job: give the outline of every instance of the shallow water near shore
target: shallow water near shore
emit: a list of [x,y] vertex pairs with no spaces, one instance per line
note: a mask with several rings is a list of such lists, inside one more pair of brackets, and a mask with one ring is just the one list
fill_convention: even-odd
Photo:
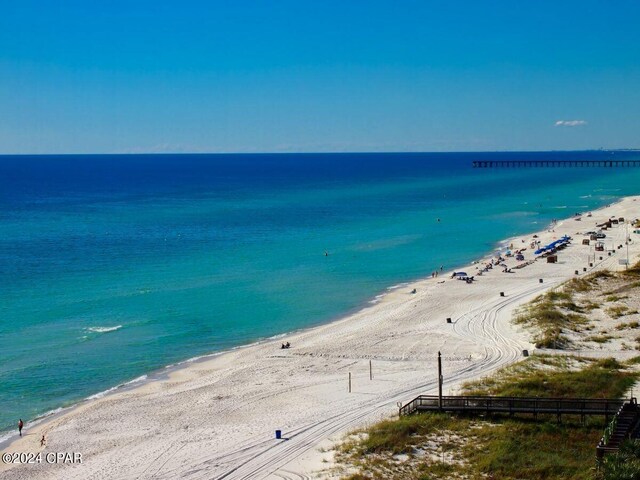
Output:
[[[496,248],[499,240],[543,228],[552,220],[599,207],[625,195],[638,193],[640,169],[531,169],[473,170],[470,162],[480,159],[564,159],[639,158],[638,152],[553,152],[537,153],[255,155],[187,155],[0,157],[0,431],[9,429],[19,418],[30,419],[179,361],[253,342],[262,338],[326,322],[371,301],[390,286],[428,275],[435,269],[456,267]],[[575,230],[593,227],[585,217]]]

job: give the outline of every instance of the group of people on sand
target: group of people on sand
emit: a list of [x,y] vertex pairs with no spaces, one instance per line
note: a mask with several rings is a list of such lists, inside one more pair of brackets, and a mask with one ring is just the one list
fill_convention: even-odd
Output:
[[291,346],[289,342],[288,342],[281,344],[281,349],[287,349],[291,347],[289,346]]
[[499,258],[494,259],[492,258],[489,262],[485,264],[484,268],[481,269],[480,273],[485,273],[492,269],[493,269],[494,266],[506,267],[506,264],[502,263],[506,260],[501,256],[497,257]]
[[436,270],[431,273],[431,277],[433,278],[437,278],[440,271],[441,272],[442,272],[444,267],[441,265],[439,270]]
[[479,270],[478,275],[482,275],[483,273],[487,273],[495,267],[501,267],[503,273],[512,273],[512,269],[507,266],[505,262],[506,260],[501,255],[496,258],[491,260],[487,263],[485,265],[481,270],[480,267],[475,267]]

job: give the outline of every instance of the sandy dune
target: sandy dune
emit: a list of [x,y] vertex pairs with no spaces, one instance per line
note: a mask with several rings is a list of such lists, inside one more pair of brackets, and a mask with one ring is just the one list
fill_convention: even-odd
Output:
[[[448,273],[390,291],[380,302],[339,321],[293,335],[188,364],[166,377],[132,390],[117,392],[81,405],[62,415],[25,429],[28,435],[8,446],[5,451],[38,452],[41,435],[45,432],[48,442],[44,452],[82,452],[83,464],[0,465],[0,479],[88,479],[111,478],[136,479],[210,479],[317,478],[331,455],[319,450],[349,431],[397,412],[397,402],[407,402],[420,393],[436,393],[436,356],[439,349],[444,357],[445,393],[454,392],[460,383],[486,374],[521,358],[523,349],[532,349],[528,333],[509,324],[513,309],[544,291],[570,278],[587,266],[592,247],[582,245],[580,232],[594,229],[594,225],[613,215],[634,218],[640,216],[640,197],[632,197],[593,213],[593,217],[559,222],[554,232],[537,232],[543,244],[568,233],[574,237],[574,244],[559,254],[559,264],[547,264],[543,259],[513,273],[504,273],[497,267],[470,284],[450,279]],[[607,231],[606,248],[624,243],[624,226]],[[596,263],[593,268],[617,268],[623,250]],[[515,248],[528,247],[533,235],[513,239]],[[640,255],[640,240],[630,246],[632,261]],[[285,440],[275,440],[274,430],[281,429]],[[293,344],[289,350],[280,350],[282,340]],[[470,274],[476,273],[476,264],[464,268]],[[352,393],[348,392],[348,374],[352,374]],[[534,256],[530,247],[524,252],[527,260]],[[369,360],[373,368],[373,379],[369,380]],[[509,267],[519,263],[509,258]]]

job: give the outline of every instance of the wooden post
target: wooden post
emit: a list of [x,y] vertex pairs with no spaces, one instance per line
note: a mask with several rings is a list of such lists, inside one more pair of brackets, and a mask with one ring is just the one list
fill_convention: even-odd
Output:
[[351,372],[349,372],[348,375],[348,392],[351,393]]
[[370,380],[372,380],[372,362],[373,361],[369,360],[369,366],[370,376]]
[[442,393],[443,379],[442,370],[441,353],[442,352],[438,351],[438,373],[439,401],[438,406],[439,404],[439,409],[442,410]]

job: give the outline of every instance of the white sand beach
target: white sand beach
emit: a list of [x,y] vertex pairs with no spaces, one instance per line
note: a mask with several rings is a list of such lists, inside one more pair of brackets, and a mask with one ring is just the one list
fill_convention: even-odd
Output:
[[[452,271],[391,290],[379,302],[341,320],[295,334],[184,365],[164,378],[85,402],[63,414],[25,428],[25,436],[8,445],[3,452],[81,452],[83,464],[52,464],[0,465],[0,479],[176,479],[306,479],[327,477],[332,455],[327,450],[347,432],[398,413],[397,402],[405,403],[420,394],[437,392],[436,356],[441,350],[444,361],[444,393],[455,393],[461,383],[484,375],[522,358],[522,349],[533,350],[530,333],[510,324],[513,310],[539,294],[575,276],[575,270],[622,269],[617,260],[627,257],[625,247],[610,256],[599,251],[593,268],[588,266],[594,245],[582,245],[583,234],[612,216],[628,219],[640,217],[640,197],[627,197],[618,203],[583,216],[581,221],[566,219],[555,224],[554,231],[537,232],[543,245],[566,234],[574,237],[571,245],[559,253],[558,263],[551,264],[542,259],[506,274],[499,266],[478,277],[476,263],[459,269],[476,276],[472,284],[450,278]],[[613,226],[604,240],[607,250],[625,244],[625,226]],[[525,248],[525,260],[533,260],[532,234],[511,239],[515,249]],[[640,254],[640,235],[631,234],[630,259],[633,264]],[[510,257],[505,261],[509,268],[521,263]],[[274,430],[281,429],[284,439],[275,439]],[[281,350],[281,342],[291,342],[291,349]],[[46,435],[46,447],[40,448],[41,435]],[[348,392],[349,372],[352,378],[352,392]],[[371,360],[373,378],[368,377]]]

